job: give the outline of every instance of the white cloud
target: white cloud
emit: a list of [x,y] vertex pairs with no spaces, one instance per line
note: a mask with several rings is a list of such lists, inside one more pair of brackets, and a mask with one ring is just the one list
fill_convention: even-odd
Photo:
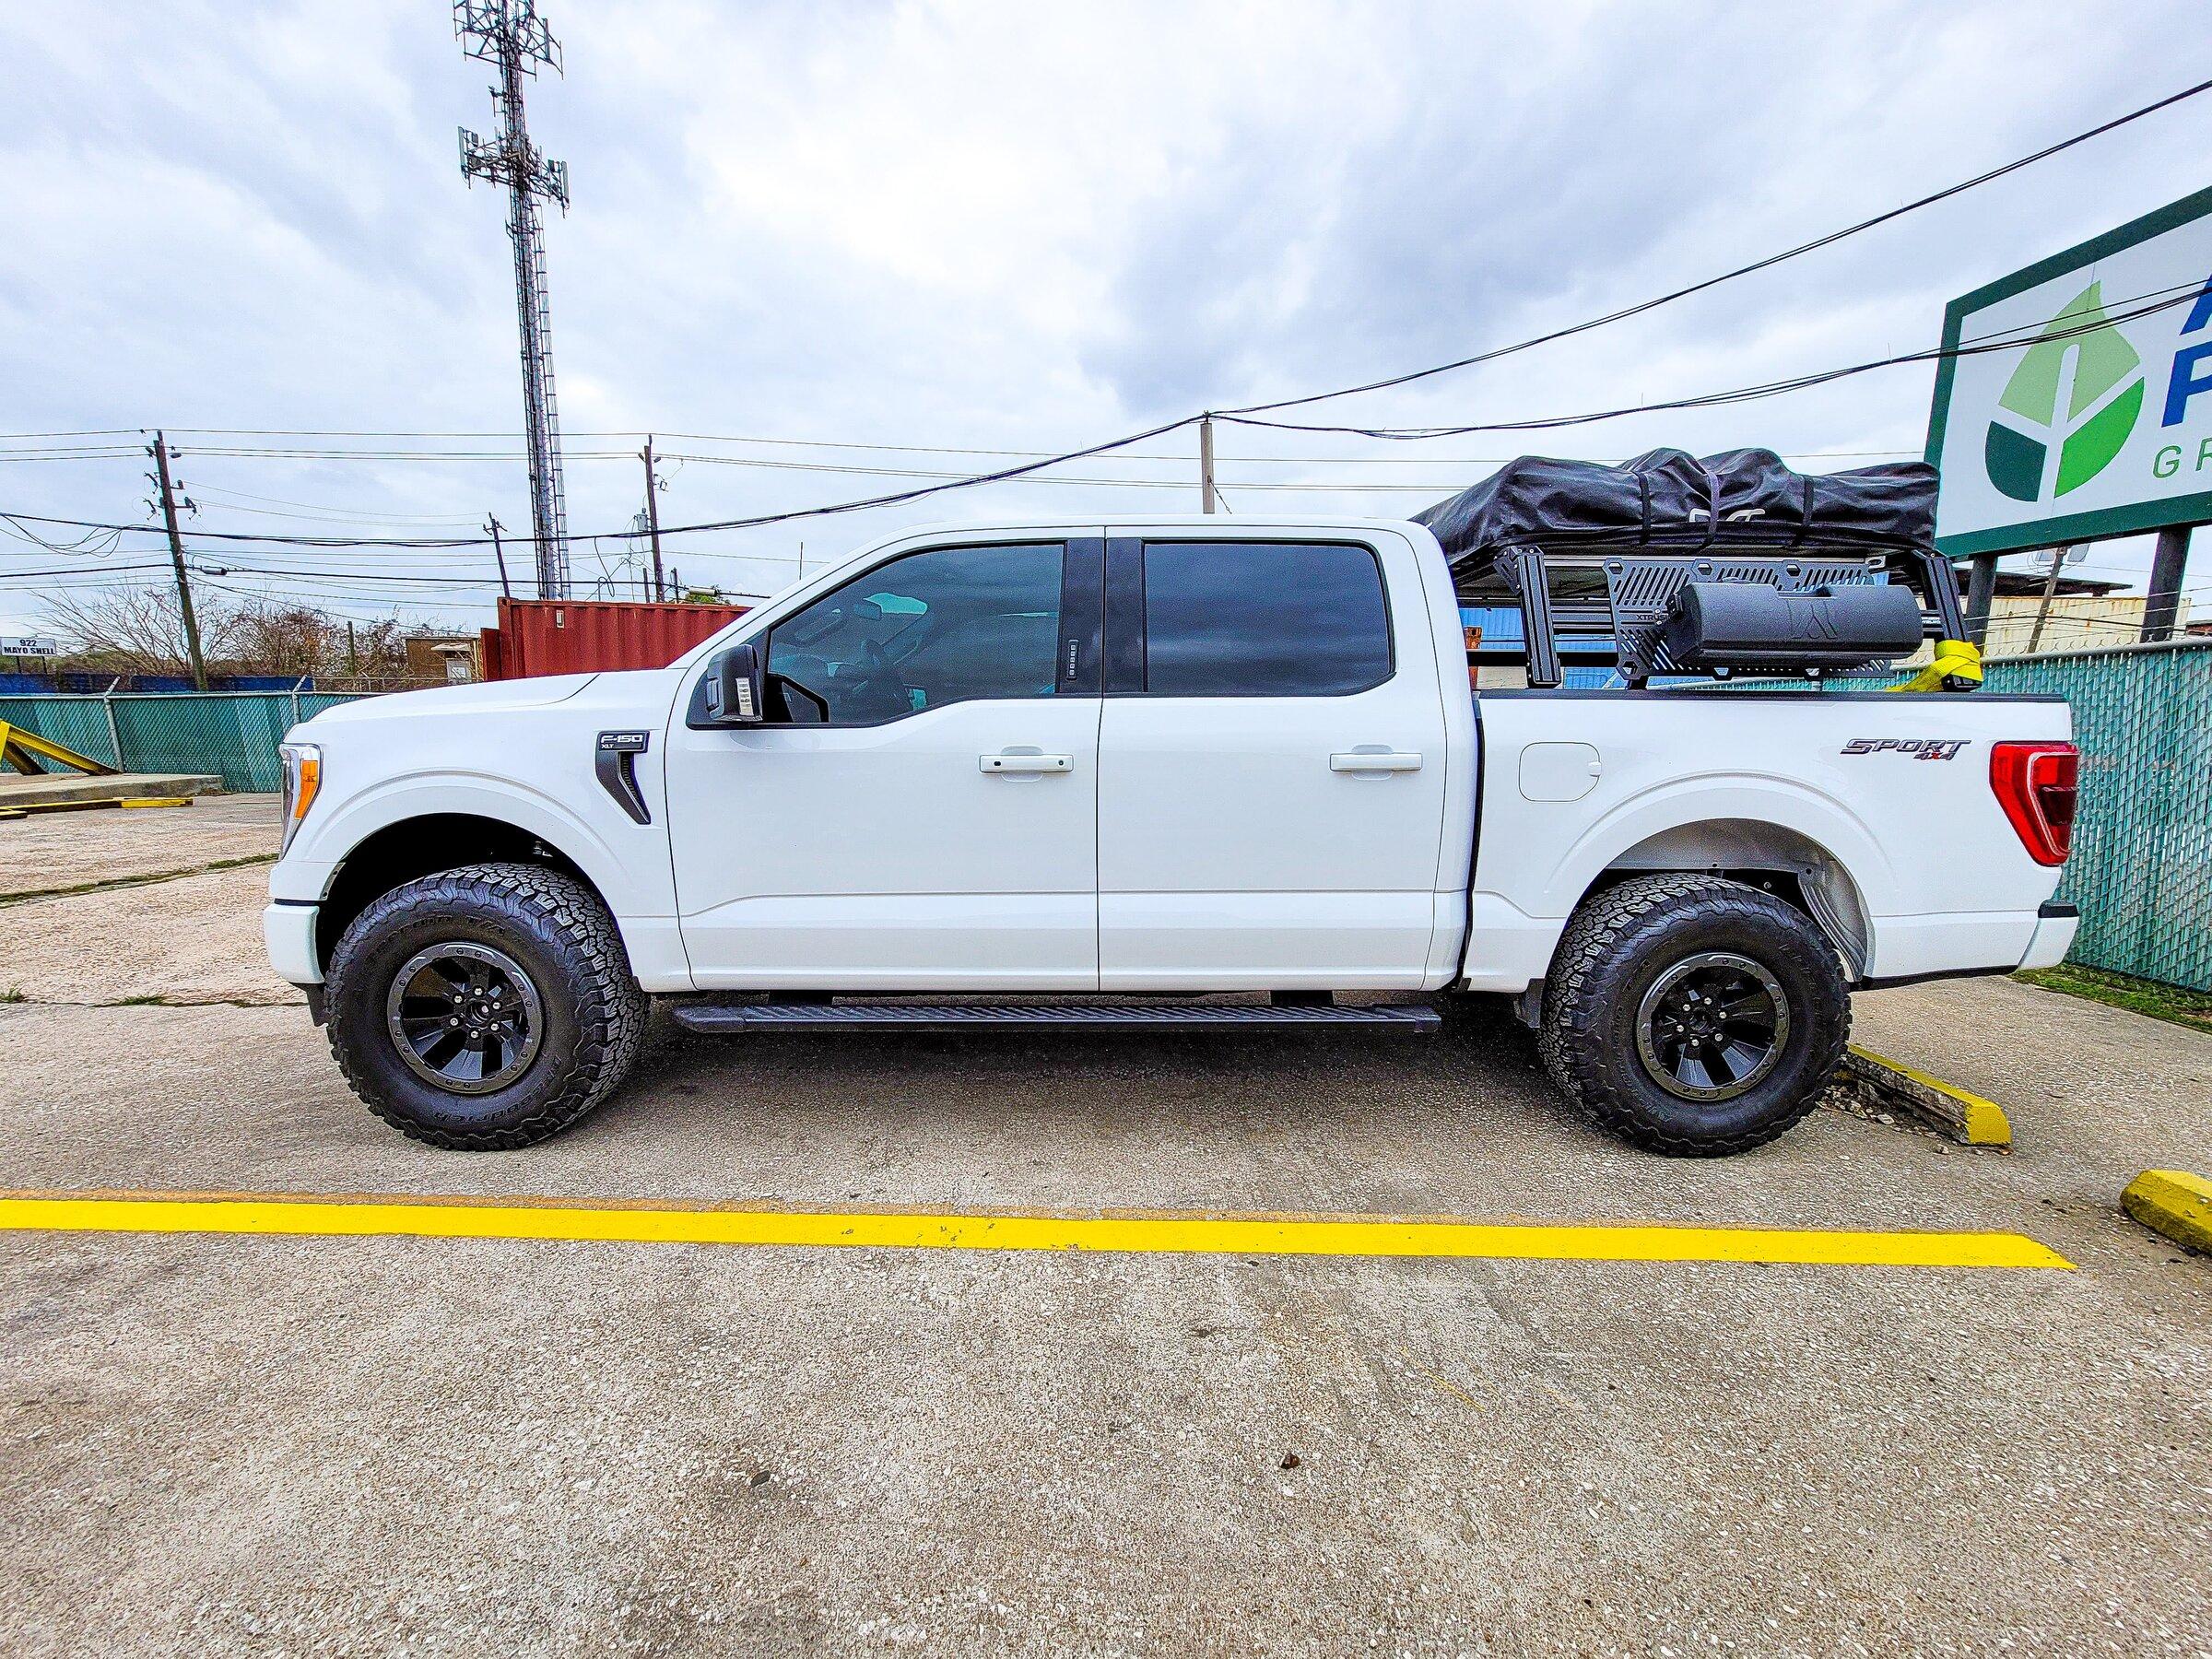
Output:
[[[2202,73],[2194,10],[2172,1],[1801,7],[1271,4],[547,4],[569,68],[531,88],[533,131],[572,169],[576,209],[548,225],[555,344],[577,529],[618,528],[637,507],[639,466],[607,428],[1028,449],[1076,445],[1187,413],[1392,373],[1614,306],[1826,229],[2129,108]],[[453,128],[489,126],[485,66],[464,58],[438,4],[143,5],[13,8],[1,24],[0,430],[177,426],[511,432],[520,418],[509,261],[497,195],[459,178]],[[1844,246],[1641,320],[1473,371],[1322,409],[1388,424],[1561,412],[1723,387],[1930,344],[1951,294],[2181,194],[2203,179],[2212,107],[2206,100]],[[1425,466],[1263,465],[1253,455],[1377,453],[1376,446],[1238,429],[1221,434],[1230,484],[1322,477],[1461,483],[1522,446],[1614,456],[1655,444],[1918,451],[1931,377],[1908,369],[1729,410],[1440,444]],[[527,519],[520,462],[281,459],[195,453],[188,438],[184,474],[215,489],[417,517]],[[816,558],[907,522],[1019,512],[1124,512],[1183,497],[1028,484],[685,545],[685,573],[757,588],[782,581],[802,536]],[[846,498],[899,479],[675,463],[664,517],[694,522]],[[139,464],[0,462],[0,505],[87,518],[139,517]],[[488,559],[358,552],[265,556],[266,563],[489,573]],[[1371,512],[1425,498],[1231,492],[1245,506]],[[1103,457],[1069,471],[1186,480],[1191,464]],[[327,529],[216,509],[210,491],[201,527]],[[872,465],[958,468],[962,457],[868,453]],[[46,568],[53,556],[8,543],[0,570]],[[0,618],[22,617],[21,584],[0,583]],[[291,585],[335,605],[332,579]],[[1141,448],[1187,454],[1187,431]]]

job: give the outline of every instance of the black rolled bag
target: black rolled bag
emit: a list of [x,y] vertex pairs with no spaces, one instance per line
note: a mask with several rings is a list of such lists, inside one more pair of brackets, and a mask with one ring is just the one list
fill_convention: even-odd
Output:
[[1648,547],[1671,552],[1700,548],[1783,551],[1802,546],[1879,551],[1932,547],[1937,490],[1937,470],[1925,463],[1896,463],[1825,474],[1797,473],[1769,449],[1743,449],[1699,458],[1679,450],[1661,448],[1618,465],[1533,456],[1515,459],[1478,484],[1414,516],[1436,535],[1453,570],[1471,574],[1494,553],[1517,546],[1552,549]]

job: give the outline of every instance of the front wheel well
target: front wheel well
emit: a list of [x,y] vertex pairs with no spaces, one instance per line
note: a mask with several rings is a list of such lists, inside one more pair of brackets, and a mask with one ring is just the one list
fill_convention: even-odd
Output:
[[491,862],[530,864],[559,870],[582,883],[604,902],[595,887],[573,861],[533,833],[498,818],[447,812],[404,819],[372,832],[348,853],[338,866],[317,913],[317,961],[329,963],[338,941],[354,919],[382,895],[409,881],[449,869]]

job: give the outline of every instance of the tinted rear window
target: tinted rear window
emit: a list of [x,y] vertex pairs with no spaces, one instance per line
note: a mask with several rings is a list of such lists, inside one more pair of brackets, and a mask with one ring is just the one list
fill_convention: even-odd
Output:
[[1330,543],[1147,542],[1144,554],[1147,690],[1151,695],[1314,697],[1349,694],[1380,685],[1391,674],[1391,641],[1382,579],[1374,553],[1363,547]]

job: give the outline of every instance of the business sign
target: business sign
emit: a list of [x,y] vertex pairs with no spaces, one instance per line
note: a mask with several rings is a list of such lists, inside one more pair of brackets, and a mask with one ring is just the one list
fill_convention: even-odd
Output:
[[[1946,308],[1945,351],[1936,380],[1926,456],[1941,469],[1937,547],[1950,556],[2031,548],[2212,520],[2212,190],[2206,190],[1965,295]],[[1977,342],[2018,340],[2004,349],[1974,352]]]
[[59,643],[56,640],[36,637],[0,637],[0,657],[49,657],[60,654]]

